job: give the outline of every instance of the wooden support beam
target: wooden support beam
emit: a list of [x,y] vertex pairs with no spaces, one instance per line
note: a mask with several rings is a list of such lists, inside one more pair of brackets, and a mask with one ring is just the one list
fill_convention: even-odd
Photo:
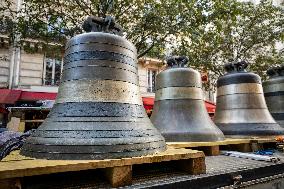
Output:
[[179,168],[179,169],[184,171],[188,173],[193,175],[204,174],[206,173],[206,170],[205,157],[199,157],[201,158],[189,159],[185,160],[181,160],[177,161],[177,165]]
[[113,188],[114,187],[118,187],[122,186],[131,185],[132,183],[132,167],[131,165],[127,165],[125,166],[115,167],[107,168],[103,170],[105,175],[107,179]]
[[20,178],[11,178],[9,179],[4,179],[0,180],[0,189],[19,189],[23,188],[21,186],[21,182]]

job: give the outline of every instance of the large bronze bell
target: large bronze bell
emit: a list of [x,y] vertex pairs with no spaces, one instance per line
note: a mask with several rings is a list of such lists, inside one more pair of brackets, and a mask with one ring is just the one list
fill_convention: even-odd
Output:
[[184,67],[188,60],[187,57],[180,56],[182,57],[173,57],[167,60],[168,69],[158,74],[156,80],[156,87],[154,108],[152,113],[151,120],[155,127],[157,127],[168,142],[175,142],[190,141],[194,142],[207,141],[217,141],[224,140],[224,135],[213,122],[208,115],[203,98],[202,83],[200,73],[193,69]]
[[263,82],[264,94],[267,105],[270,112],[273,117],[278,123],[281,127],[284,127],[284,64],[281,66],[269,69],[267,72],[270,78],[267,82]]
[[151,154],[165,150],[165,141],[162,136],[152,124],[146,114],[139,91],[137,69],[137,64],[136,49],[134,45],[120,36],[116,35],[120,33],[120,28],[114,23],[113,19],[108,17],[104,19],[94,17],[90,17],[85,23],[84,27],[88,31],[97,31],[78,35],[69,40],[66,46],[64,61],[64,68],[55,105],[44,122],[26,142],[21,151],[23,155],[37,158],[54,159],[99,159],[129,157],[145,155]]
[[226,74],[218,79],[217,84],[217,105],[214,120],[216,124],[223,132],[225,136],[241,138],[258,137],[280,135],[284,134],[284,129],[278,125],[269,112],[265,101],[261,83],[261,79],[258,75],[246,71],[248,64],[243,61],[241,62],[225,64],[225,68]]

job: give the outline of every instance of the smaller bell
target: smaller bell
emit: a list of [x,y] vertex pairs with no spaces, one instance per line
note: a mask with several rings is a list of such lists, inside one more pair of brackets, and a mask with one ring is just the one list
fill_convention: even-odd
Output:
[[193,69],[184,67],[188,61],[188,57],[181,56],[179,57],[173,57],[167,60],[168,69],[158,74],[156,80],[157,87],[156,87],[154,108],[152,113],[151,120],[154,125],[162,134],[165,138],[167,142],[194,142],[217,141],[224,140],[224,135],[216,125],[212,121],[207,112],[203,98],[202,83],[200,73]]
[[248,65],[245,61],[226,64],[225,67],[226,74],[218,79],[217,84],[217,102],[214,120],[216,125],[220,128],[227,137],[241,138],[262,137],[267,137],[284,134],[284,129],[278,125],[269,112],[265,101],[260,77],[256,74],[245,71]]
[[267,105],[270,112],[273,117],[278,123],[281,127],[284,127],[284,64],[280,65],[282,66],[272,68],[267,71],[267,75],[270,77],[268,81],[264,82],[263,81],[264,94]]

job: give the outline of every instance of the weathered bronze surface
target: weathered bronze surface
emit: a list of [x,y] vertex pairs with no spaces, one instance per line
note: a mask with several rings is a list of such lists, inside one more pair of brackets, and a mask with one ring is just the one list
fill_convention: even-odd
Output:
[[167,61],[170,68],[158,74],[156,79],[157,85],[155,96],[155,102],[153,112],[151,118],[152,123],[160,130],[166,141],[173,142],[192,141],[196,142],[205,141],[217,141],[224,140],[224,135],[212,121],[207,112],[203,98],[203,94],[201,86],[201,77],[200,73],[190,68],[183,67],[187,61],[187,57],[173,57]]
[[[119,36],[113,34],[98,32],[90,32],[73,37],[67,44],[65,56],[63,73],[56,102],[48,117],[32,136],[27,141],[20,152],[24,155],[37,158],[54,159],[94,159],[117,158],[146,155],[165,150],[165,140],[158,131],[152,124],[146,114],[139,91],[137,69],[136,49],[131,43]],[[112,30],[111,26],[116,27],[116,23],[109,26],[104,25],[98,29],[105,32]],[[91,28],[96,26],[99,23],[95,23]],[[118,33],[114,27],[115,31],[109,33]],[[93,21],[91,17],[88,21]]]
[[239,62],[237,63],[230,63],[225,65],[226,74],[218,79],[217,84],[217,103],[214,121],[216,123],[226,136],[230,137],[243,138],[279,135],[284,134],[284,130],[278,125],[269,112],[264,97],[260,77],[257,75],[246,71],[248,64],[245,62]]
[[271,114],[281,127],[284,127],[284,64],[281,65],[281,66],[269,69],[267,72],[270,78],[268,81],[264,82],[263,83],[264,90],[264,94],[268,108]]

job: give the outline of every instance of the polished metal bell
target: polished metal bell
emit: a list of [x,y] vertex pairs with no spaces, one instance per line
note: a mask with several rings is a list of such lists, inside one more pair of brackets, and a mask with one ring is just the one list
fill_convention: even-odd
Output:
[[225,68],[226,74],[218,79],[217,84],[217,102],[214,120],[216,125],[222,130],[225,136],[239,138],[261,137],[268,136],[280,135],[284,134],[284,129],[278,125],[269,112],[265,101],[261,83],[261,79],[258,75],[246,71],[248,64],[243,61],[241,62],[225,64]]
[[151,120],[155,127],[157,127],[165,138],[167,142],[188,142],[217,141],[224,140],[224,135],[213,122],[210,118],[207,112],[203,98],[202,83],[200,73],[190,68],[183,67],[188,61],[187,57],[173,57],[167,60],[169,68],[166,70],[158,74],[156,78],[156,84],[155,101]]
[[[137,60],[136,49],[134,45],[120,36],[108,33],[115,30],[109,27],[103,32],[92,32],[78,35],[69,40],[66,46],[64,61],[64,68],[55,105],[44,122],[26,142],[21,151],[23,155],[37,158],[54,159],[96,159],[117,158],[138,156],[151,154],[165,150],[165,140],[152,124],[146,114],[142,101],[139,90],[137,70]],[[94,31],[98,31],[97,25]]]
[[270,112],[273,117],[278,123],[281,127],[284,127],[284,64],[281,66],[269,69],[267,72],[270,78],[268,81],[264,82],[263,83],[264,94],[267,105]]

